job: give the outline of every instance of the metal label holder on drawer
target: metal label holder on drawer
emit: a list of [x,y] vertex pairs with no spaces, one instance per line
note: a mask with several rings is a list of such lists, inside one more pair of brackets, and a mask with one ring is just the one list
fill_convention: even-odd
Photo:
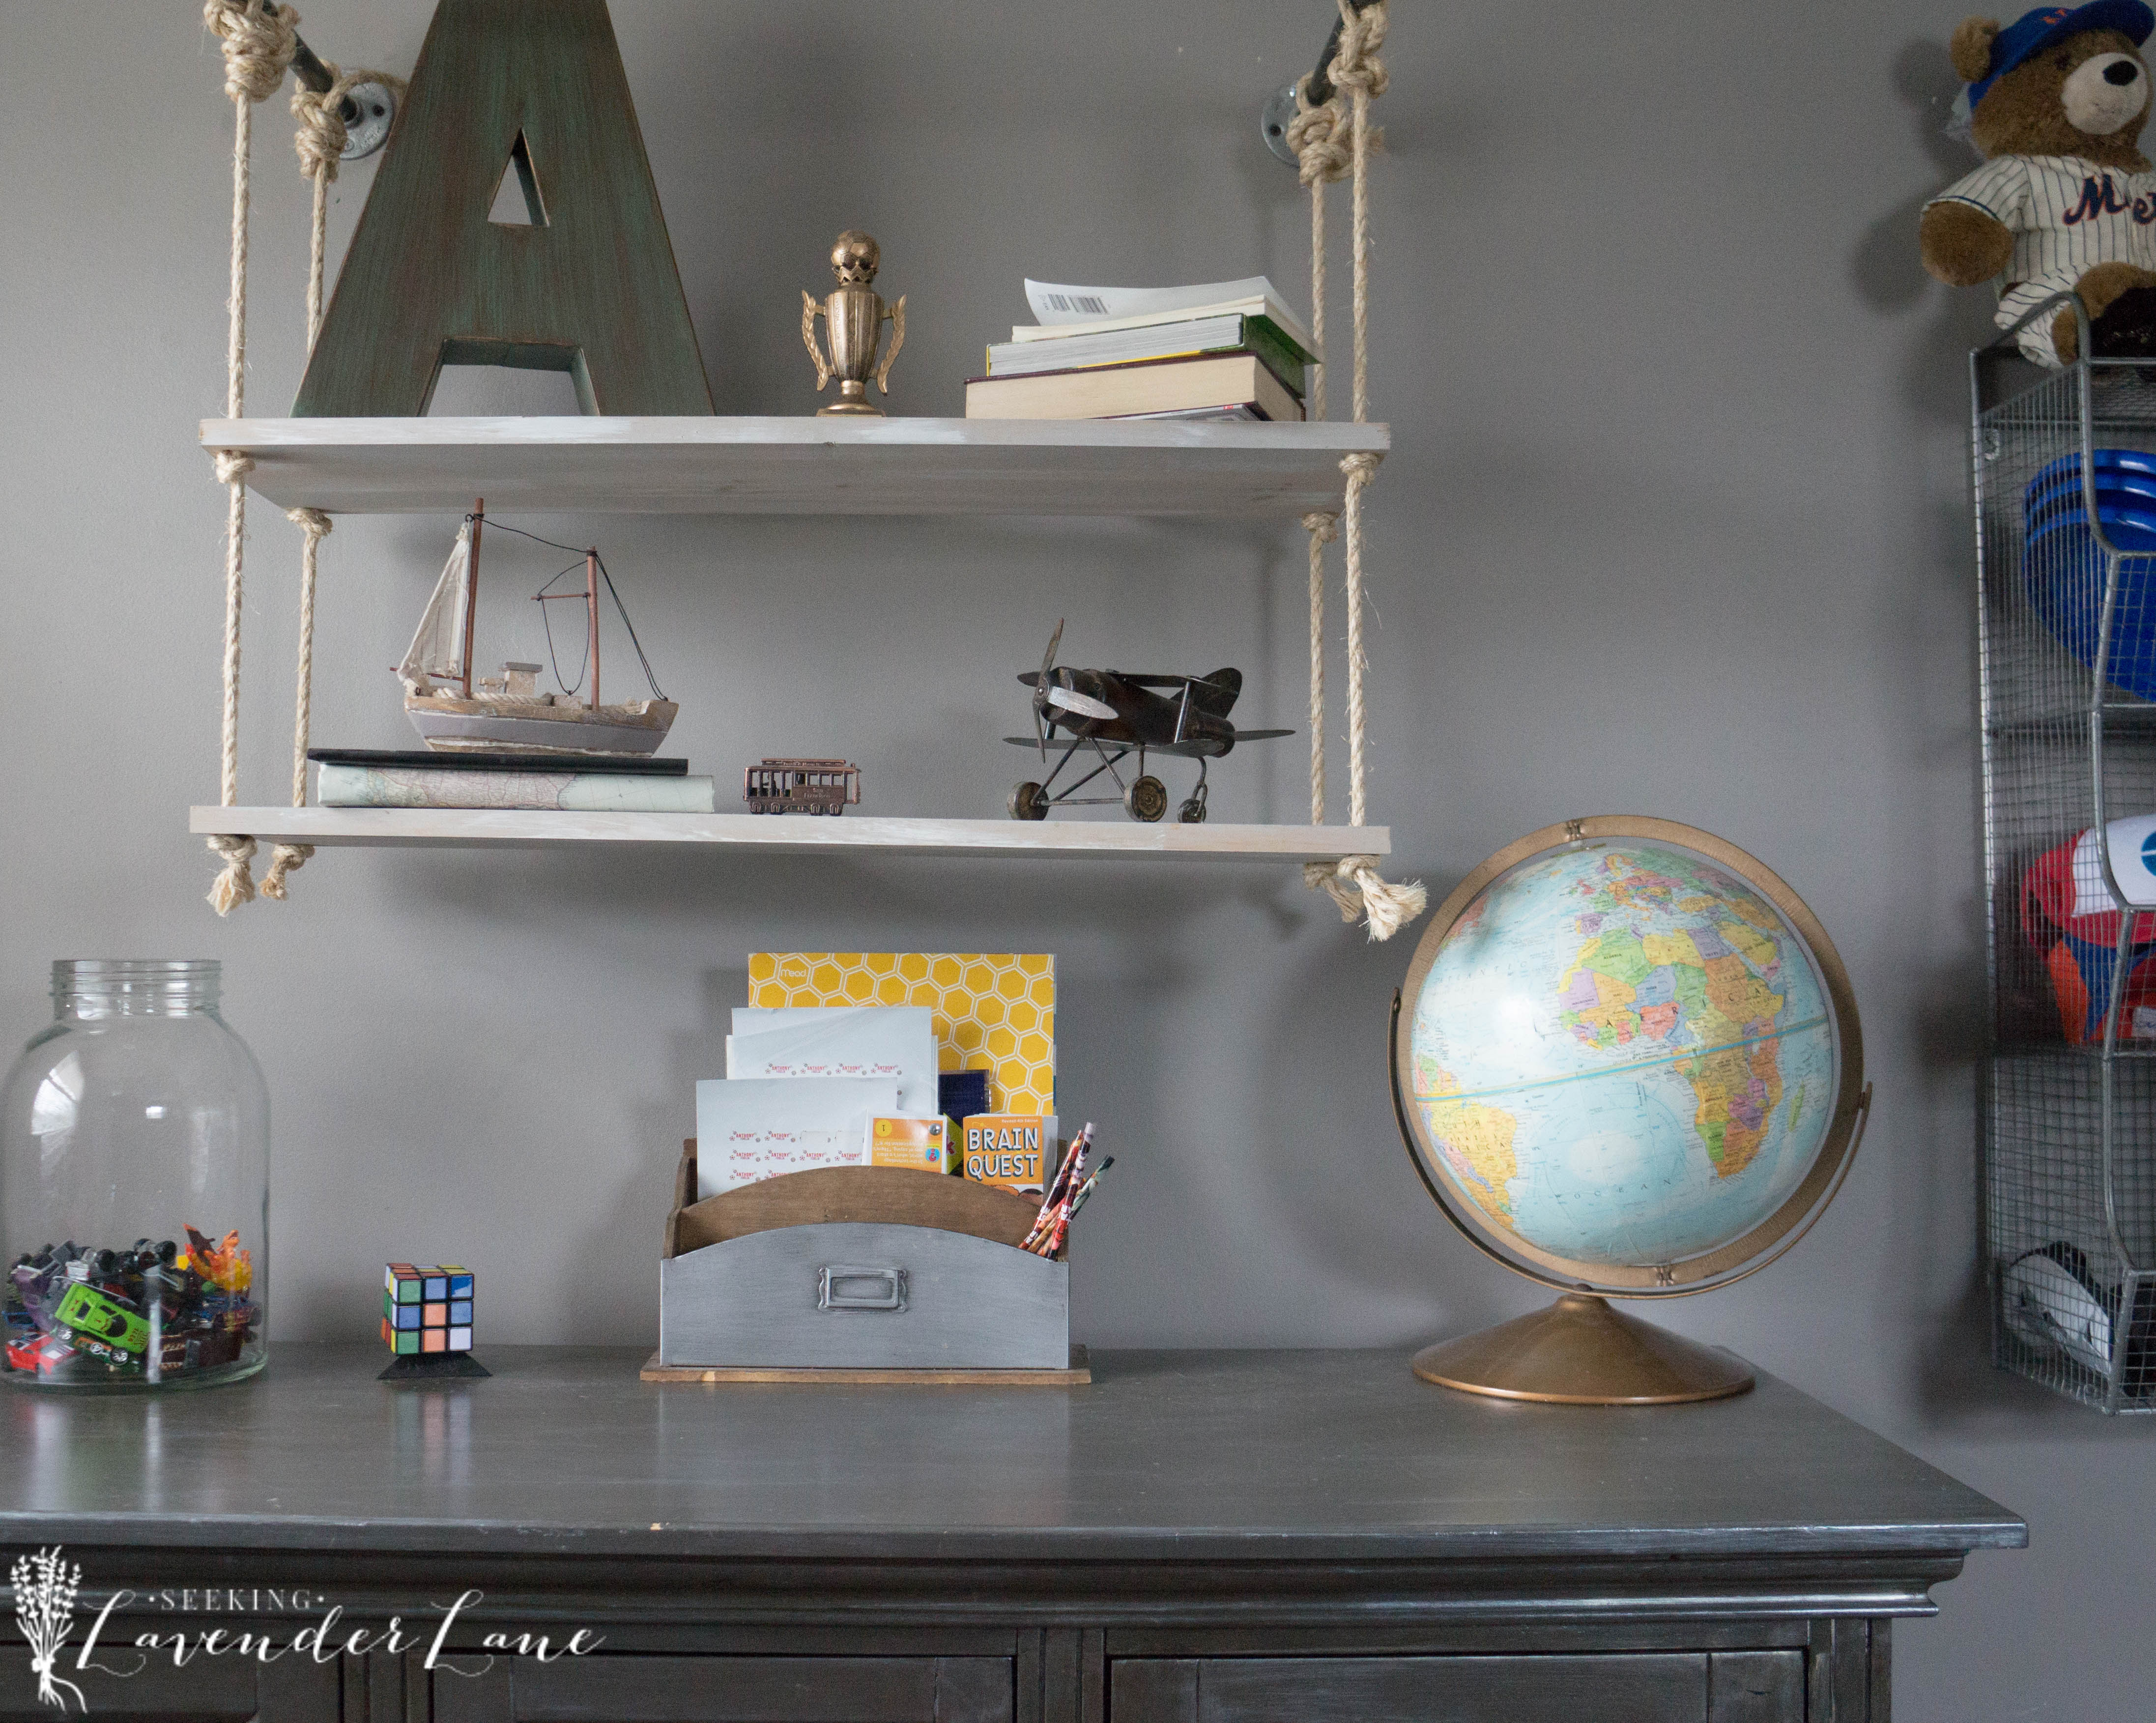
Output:
[[661,1256],[661,1343],[640,1374],[644,1381],[911,1382],[1069,1386],[1091,1380],[1084,1351],[1069,1343],[1069,1264],[1019,1248],[1037,1213],[1036,1203],[1012,1192],[960,1178],[898,1167],[835,1167],[788,1174],[698,1201],[696,1141],[685,1142]]

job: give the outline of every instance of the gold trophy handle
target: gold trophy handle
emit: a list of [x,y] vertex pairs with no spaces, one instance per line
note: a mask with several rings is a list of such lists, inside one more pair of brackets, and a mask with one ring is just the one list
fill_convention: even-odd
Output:
[[886,314],[893,326],[892,340],[876,369],[875,378],[880,391],[887,396],[889,392],[887,380],[892,365],[902,345],[905,334],[905,295],[901,295],[898,300],[886,308]]
[[833,374],[815,338],[814,322],[823,308],[807,291],[803,290],[801,327],[802,338],[817,372],[817,388],[819,392],[826,387]]

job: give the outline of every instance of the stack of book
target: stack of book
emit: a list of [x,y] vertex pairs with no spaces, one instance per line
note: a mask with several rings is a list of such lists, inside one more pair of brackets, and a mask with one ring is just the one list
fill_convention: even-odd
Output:
[[1027,290],[1040,323],[1014,328],[1010,341],[988,346],[985,376],[967,383],[968,418],[1145,418],[1301,421],[1307,366],[1322,359],[1310,335],[1262,277],[1165,290],[1065,287],[1027,281]]
[[323,807],[361,808],[540,809],[569,812],[712,813],[716,805],[713,778],[689,775],[686,759],[479,751],[388,751],[317,748],[307,756],[317,767],[317,803]]

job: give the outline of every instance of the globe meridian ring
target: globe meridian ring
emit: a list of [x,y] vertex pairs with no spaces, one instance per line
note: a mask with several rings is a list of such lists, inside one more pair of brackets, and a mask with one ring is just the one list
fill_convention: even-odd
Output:
[[[1601,816],[1555,824],[1528,835],[1487,859],[1450,895],[1426,927],[1394,1007],[1389,1050],[1396,1118],[1414,1170],[1449,1220],[1484,1254],[1523,1276],[1558,1291],[1641,1300],[1689,1295],[1732,1283],[1777,1259],[1818,1219],[1848,1173],[1868,1107],[1858,1013],[1845,967],[1824,928],[1794,890],[1756,859],[1713,835],[1676,823],[1645,817]],[[1716,868],[1769,905],[1808,967],[1822,998],[1832,1052],[1832,1111],[1803,1175],[1769,1211],[1751,1218],[1740,1233],[1665,1263],[1591,1260],[1552,1249],[1494,1218],[1436,1141],[1419,1095],[1403,1089],[1401,1074],[1416,1071],[1415,1032],[1427,985],[1450,936],[1496,886],[1527,864],[1551,857],[1623,852],[1628,844],[1676,852]]]

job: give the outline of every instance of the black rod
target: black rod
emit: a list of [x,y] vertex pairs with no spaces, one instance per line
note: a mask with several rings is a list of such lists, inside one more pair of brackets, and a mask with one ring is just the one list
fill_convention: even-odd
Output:
[[[328,69],[317,55],[295,32],[291,70],[296,79],[316,95],[326,93],[332,86],[333,79]],[[340,104],[340,118],[348,126],[360,117],[357,104],[347,95]],[[280,15],[274,0],[264,0],[264,12],[272,18]],[[1369,0],[1358,0],[1360,4],[1368,4]]]
[[[1338,49],[1344,20],[1337,16],[1306,89],[1306,100],[1312,107],[1321,106],[1336,93],[1329,76],[1329,70]],[[1358,14],[1368,9],[1377,0],[1349,0],[1349,3]]]

